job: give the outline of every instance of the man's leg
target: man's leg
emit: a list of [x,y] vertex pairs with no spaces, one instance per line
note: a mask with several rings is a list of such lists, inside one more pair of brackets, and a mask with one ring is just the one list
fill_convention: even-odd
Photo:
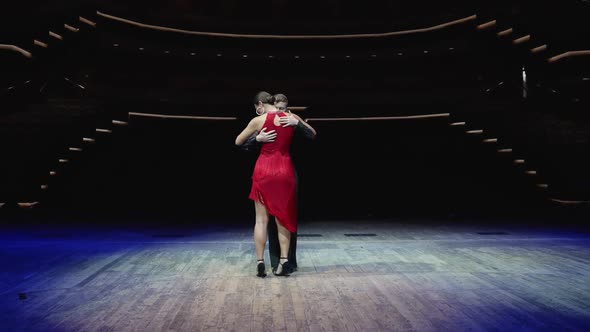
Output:
[[[291,237],[288,257],[290,264],[291,268],[292,266],[294,270],[297,270],[296,247],[297,247],[297,232],[291,232]],[[296,170],[294,167],[295,185],[295,194],[297,198],[298,196],[298,175]],[[297,205],[297,209],[299,208]]]
[[277,268],[279,263],[280,251],[280,246],[278,238],[278,231],[277,227],[276,222],[269,222],[267,230],[268,234],[269,248],[269,253],[271,266],[273,270]]
[[292,266],[296,271],[297,267],[296,253],[297,239],[297,232],[291,232],[291,237],[289,251],[288,257],[291,268]]

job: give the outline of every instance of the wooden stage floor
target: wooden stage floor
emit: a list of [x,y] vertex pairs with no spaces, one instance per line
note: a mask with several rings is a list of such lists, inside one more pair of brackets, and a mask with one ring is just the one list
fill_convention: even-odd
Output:
[[572,230],[537,227],[423,223],[382,221],[318,222],[303,223],[299,228],[298,253],[299,270],[289,277],[256,278],[251,228],[226,225],[203,227],[149,228],[136,226],[72,227],[42,227],[4,230],[0,235],[0,325],[3,331],[469,331],[590,331],[590,235]]

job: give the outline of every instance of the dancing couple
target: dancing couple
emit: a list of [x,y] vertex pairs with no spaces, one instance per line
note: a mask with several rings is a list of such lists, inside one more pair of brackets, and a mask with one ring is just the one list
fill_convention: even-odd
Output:
[[296,131],[309,138],[315,138],[317,132],[297,115],[290,112],[287,108],[288,101],[285,95],[272,95],[263,91],[255,95],[254,106],[257,114],[235,140],[237,146],[253,145],[260,144],[260,151],[254,169],[252,177],[252,185],[249,198],[254,201],[255,211],[255,218],[254,237],[257,262],[256,267],[257,277],[266,277],[266,267],[264,261],[264,250],[268,235],[269,221],[269,215],[274,216],[276,223],[279,250],[272,244],[277,242],[269,239],[269,249],[272,263],[272,257],[276,255],[273,250],[280,251],[277,264],[272,264],[274,274],[278,276],[288,276],[296,267],[294,244],[291,243],[292,233],[296,239],[297,222],[296,175],[292,162],[290,151],[293,136]]

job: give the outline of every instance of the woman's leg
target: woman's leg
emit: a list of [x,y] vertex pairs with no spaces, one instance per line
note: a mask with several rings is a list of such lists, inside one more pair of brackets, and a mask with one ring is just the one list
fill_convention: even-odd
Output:
[[[281,251],[280,257],[288,257],[291,233],[284,227],[280,224],[279,220],[275,218],[278,230],[279,235],[278,233],[280,248],[280,253]],[[282,264],[284,259],[281,259]]]
[[257,260],[264,260],[264,251],[267,239],[267,228],[269,217],[266,207],[261,203],[257,201],[254,201],[255,207],[255,223],[254,232],[255,248]]
[[280,255],[280,246],[278,238],[278,231],[276,223],[271,221],[269,217],[268,227],[267,228],[268,246],[271,266],[274,270],[278,267]]

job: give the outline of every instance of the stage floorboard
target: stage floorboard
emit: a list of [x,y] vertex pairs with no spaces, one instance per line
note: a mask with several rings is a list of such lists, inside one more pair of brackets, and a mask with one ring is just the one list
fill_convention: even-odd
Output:
[[287,277],[269,276],[263,279],[255,277],[254,245],[250,226],[225,225],[168,227],[115,226],[89,227],[28,227],[5,229],[0,236],[0,322],[4,331],[369,331],[590,331],[590,235],[585,232],[562,228],[473,224],[392,222],[388,221],[323,222],[317,221],[300,225],[298,242],[298,271]]

